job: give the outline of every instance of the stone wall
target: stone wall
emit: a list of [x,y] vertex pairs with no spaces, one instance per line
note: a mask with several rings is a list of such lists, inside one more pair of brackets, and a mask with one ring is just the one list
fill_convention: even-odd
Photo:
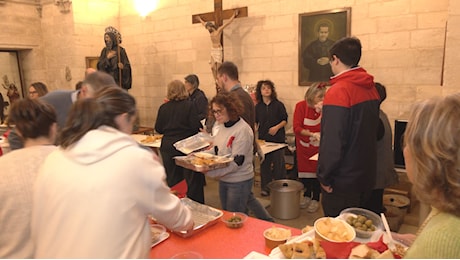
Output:
[[[236,19],[224,32],[225,59],[234,61],[240,69],[240,79],[243,85],[255,84],[260,79],[270,79],[275,82],[280,100],[284,102],[290,117],[289,128],[295,103],[300,101],[307,87],[298,87],[298,14],[345,7],[352,7],[351,34],[361,39],[363,46],[362,66],[375,76],[375,80],[387,85],[388,97],[381,107],[389,114],[390,120],[406,118],[412,102],[433,96],[458,91],[458,87],[454,83],[455,73],[448,69],[458,67],[455,63],[458,46],[454,31],[459,23],[454,20],[459,11],[458,4],[448,0],[432,1],[401,0],[387,1],[376,0],[358,1],[310,1],[265,0],[251,1],[225,0],[223,4],[224,9],[247,6],[249,10],[249,17]],[[158,9],[145,18],[140,18],[130,7],[129,1],[122,1],[121,23],[123,30],[132,33],[137,41],[124,43],[127,50],[136,50],[129,55],[132,60],[139,59],[134,73],[136,82],[145,86],[133,90],[140,104],[143,123],[150,125],[154,122],[157,108],[162,102],[167,82],[173,79],[181,79],[187,74],[193,72],[200,76],[201,86],[209,97],[214,95],[213,79],[208,65],[210,45],[209,33],[199,24],[191,24],[191,15],[213,11],[212,1],[186,1],[162,3]],[[443,76],[443,62],[446,63]],[[444,75],[443,87],[440,85]],[[135,47],[130,48],[131,42]]]
[[98,56],[104,44],[103,37],[105,27],[109,25],[119,27],[119,0],[101,0],[97,1],[85,0],[73,1],[70,13],[64,13],[51,1],[44,1],[40,4],[29,3],[25,0],[23,1],[6,1],[5,5],[0,5],[0,15],[5,18],[0,21],[1,30],[0,34],[0,50],[18,50],[23,71],[23,84],[27,86],[36,81],[41,81],[47,84],[49,90],[60,89],[73,89],[78,81],[83,79],[86,66],[86,57]]
[[[288,129],[292,121],[292,113],[296,103],[302,99],[307,87],[298,87],[298,24],[299,14],[346,7],[351,7],[351,34],[360,38],[363,45],[363,56],[360,64],[387,87],[388,96],[382,107],[388,114],[391,120],[405,118],[412,102],[434,96],[459,91],[458,60],[460,42],[460,2],[452,0],[339,0],[317,1],[291,0],[223,0],[223,9],[248,6],[248,17],[235,19],[224,31],[225,59],[233,61],[239,66],[241,84],[250,85],[262,79],[270,79],[275,82],[279,98],[286,106],[290,117]],[[71,13],[63,13],[50,1],[42,4],[42,18],[37,13],[36,6],[7,0],[5,5],[0,5],[0,14],[7,19],[0,20],[0,26],[5,29],[0,32],[0,48],[29,49],[21,53],[26,84],[39,80],[49,83],[51,89],[64,88],[71,89],[83,76],[85,65],[85,57],[98,56],[103,45],[103,29],[109,25],[117,27],[123,35],[123,45],[126,49],[133,69],[133,87],[130,91],[138,101],[142,125],[153,126],[158,107],[163,103],[167,83],[174,79],[183,79],[188,73],[195,73],[200,77],[201,87],[210,99],[215,93],[213,80],[208,62],[211,44],[208,32],[199,24],[192,24],[192,15],[213,11],[213,0],[159,1],[159,7],[146,17],[140,17],[133,7],[133,0],[83,0],[73,1]],[[66,81],[65,67],[71,68],[72,80]]]

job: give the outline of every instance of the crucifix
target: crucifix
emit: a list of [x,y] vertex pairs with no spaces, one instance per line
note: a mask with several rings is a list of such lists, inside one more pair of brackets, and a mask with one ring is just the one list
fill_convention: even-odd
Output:
[[[209,31],[211,38],[212,45],[211,52],[211,59],[210,64],[213,75],[215,82],[217,79],[217,69],[223,61],[223,29],[227,26],[232,22],[234,18],[247,17],[248,13],[247,7],[243,7],[225,10],[222,10],[222,0],[214,0],[214,12],[192,15],[192,23],[200,23]],[[230,19],[224,23],[223,23],[223,19]],[[210,22],[213,21],[214,23]]]

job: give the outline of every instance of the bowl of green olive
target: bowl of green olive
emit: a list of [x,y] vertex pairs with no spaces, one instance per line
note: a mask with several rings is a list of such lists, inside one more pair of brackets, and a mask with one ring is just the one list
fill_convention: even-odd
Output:
[[224,212],[223,217],[222,215],[221,220],[225,223],[227,227],[235,229],[237,228],[241,228],[246,220],[248,216],[246,214],[239,212]]
[[344,220],[354,228],[356,232],[356,236],[362,238],[369,238],[373,235],[375,231],[379,230],[383,230],[383,223],[380,217],[375,213],[369,210],[364,209],[360,208],[348,208],[343,210],[340,214],[340,218]]

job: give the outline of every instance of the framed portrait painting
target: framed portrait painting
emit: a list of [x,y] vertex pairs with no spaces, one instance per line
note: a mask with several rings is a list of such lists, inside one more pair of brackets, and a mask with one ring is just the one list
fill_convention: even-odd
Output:
[[351,8],[336,9],[309,13],[299,14],[299,76],[299,86],[308,86],[315,82],[327,82],[333,74],[329,62],[329,50],[336,41],[346,36],[350,36],[351,24]]

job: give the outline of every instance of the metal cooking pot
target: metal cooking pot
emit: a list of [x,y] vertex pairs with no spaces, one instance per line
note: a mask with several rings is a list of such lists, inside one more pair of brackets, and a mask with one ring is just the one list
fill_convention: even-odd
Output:
[[300,209],[299,205],[300,201],[300,192],[303,190],[304,186],[301,182],[295,180],[284,179],[272,181],[267,185],[270,190],[270,201],[271,199],[270,211],[273,217],[281,219],[292,219],[297,218],[300,214]]

